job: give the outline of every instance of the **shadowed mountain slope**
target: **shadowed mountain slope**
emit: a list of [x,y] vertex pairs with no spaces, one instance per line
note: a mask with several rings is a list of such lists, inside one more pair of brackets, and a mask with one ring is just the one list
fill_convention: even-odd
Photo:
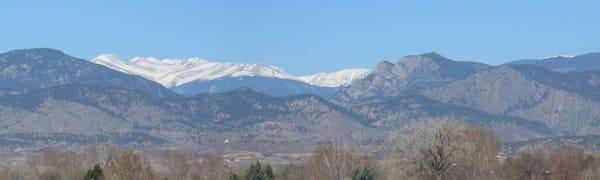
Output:
[[92,63],[85,60],[72,57],[57,50],[51,49],[37,48],[39,49],[30,49],[16,50],[0,54],[0,87],[0,95],[17,94],[25,93],[36,89],[71,84],[86,84],[98,86],[111,86],[135,90],[159,97],[172,96],[176,96],[176,94],[156,83],[152,81],[139,77],[112,70],[103,66]]

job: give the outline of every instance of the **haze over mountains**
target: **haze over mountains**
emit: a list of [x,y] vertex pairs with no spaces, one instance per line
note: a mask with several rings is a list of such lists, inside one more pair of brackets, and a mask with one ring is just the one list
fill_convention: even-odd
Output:
[[[438,117],[452,117],[468,121],[475,125],[490,128],[506,143],[542,142],[543,138],[582,137],[600,135],[600,70],[588,67],[577,72],[563,72],[564,68],[551,68],[537,63],[529,64],[491,66],[479,63],[452,60],[435,53],[406,56],[396,63],[382,62],[373,70],[351,70],[336,74],[321,74],[304,77],[293,76],[274,66],[217,63],[196,59],[182,61],[139,58],[131,62],[117,61],[110,57],[97,58],[92,62],[71,57],[59,51],[50,49],[29,49],[11,51],[0,55],[0,144],[2,148],[11,149],[24,147],[37,148],[48,146],[68,147],[96,143],[154,146],[174,146],[204,150],[228,148],[261,151],[309,151],[314,144],[335,142],[376,150],[382,145],[389,134],[411,123]],[[572,69],[582,59],[572,59],[561,64]],[[600,63],[600,59],[583,58],[588,63]]]

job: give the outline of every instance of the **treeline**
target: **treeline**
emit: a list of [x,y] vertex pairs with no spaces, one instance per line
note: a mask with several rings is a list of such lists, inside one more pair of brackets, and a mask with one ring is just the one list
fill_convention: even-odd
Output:
[[483,128],[473,127],[467,124],[445,119],[436,119],[417,124],[401,131],[389,139],[389,148],[394,150],[386,158],[377,158],[368,153],[355,150],[346,146],[326,145],[318,147],[310,158],[304,162],[288,165],[267,164],[256,161],[249,166],[239,169],[233,168],[226,159],[218,155],[208,155],[198,159],[178,150],[165,150],[157,162],[152,161],[134,150],[113,151],[100,158],[93,148],[82,154],[46,150],[39,155],[31,157],[24,163],[3,166],[0,170],[0,179],[94,179],[139,180],[137,179],[158,180],[168,179],[173,180],[270,180],[274,179],[291,180],[367,180],[380,179],[385,180],[408,179],[461,180],[501,179],[516,180],[542,180],[546,179],[557,180],[600,180],[600,157],[596,154],[586,154],[580,149],[570,146],[555,148],[542,147],[505,156],[501,156],[501,144],[492,132]]

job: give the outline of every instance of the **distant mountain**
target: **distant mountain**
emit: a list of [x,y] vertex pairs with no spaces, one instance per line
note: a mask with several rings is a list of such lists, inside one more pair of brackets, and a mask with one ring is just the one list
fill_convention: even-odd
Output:
[[239,77],[227,77],[206,81],[200,80],[194,81],[178,86],[170,88],[174,91],[182,95],[191,96],[207,92],[214,93],[218,93],[225,92],[244,87],[252,89],[261,93],[273,96],[286,96],[302,94],[313,94],[322,96],[326,96],[334,93],[337,88],[315,86],[302,82],[294,80],[273,78],[257,76],[243,76]]
[[320,73],[299,77],[289,74],[279,67],[259,64],[243,64],[211,62],[199,58],[179,59],[165,59],[159,60],[152,57],[136,57],[128,61],[123,60],[115,55],[105,54],[92,59],[92,62],[129,74],[138,75],[157,82],[175,91],[184,95],[194,95],[206,92],[223,92],[242,87],[248,87],[263,93],[276,96],[312,93],[310,94],[329,95],[337,87],[348,84],[354,80],[365,76],[368,70],[364,69],[351,69],[328,73]]
[[577,56],[556,56],[539,59],[534,59],[513,61],[506,64],[514,65],[519,64],[530,64],[548,69],[555,71],[562,72],[587,71],[594,70],[600,70],[600,53],[590,53]]
[[[369,103],[350,108],[341,107],[314,95],[302,95],[282,97],[267,96],[247,88],[241,88],[223,93],[206,93],[190,97],[174,97],[160,98],[135,91],[112,87],[102,87],[86,85],[66,85],[36,90],[23,94],[0,97],[0,143],[5,148],[85,145],[95,143],[116,143],[123,145],[142,145],[151,146],[176,145],[182,147],[202,147],[198,150],[230,148],[261,151],[307,151],[312,149],[314,144],[332,142],[337,142],[370,148],[377,148],[388,133],[411,122],[418,121],[428,117],[454,116],[463,118],[476,124],[494,129],[507,142],[545,137],[552,133],[544,124],[513,117],[492,115],[475,110],[441,103],[419,96],[403,96],[376,103]],[[274,144],[280,145],[278,149],[264,149]],[[224,144],[225,139],[230,143]]]
[[[312,144],[320,142],[370,142],[382,137],[381,133],[366,125],[351,113],[317,96],[309,95],[282,97],[273,97],[264,95],[246,88],[237,89],[226,93],[206,94],[185,98],[179,97],[159,98],[134,91],[125,89],[84,85],[67,85],[37,90],[24,94],[0,97],[0,143],[3,137],[19,136],[19,142],[6,141],[12,147],[20,144],[26,146],[43,147],[50,144],[38,144],[44,142],[91,143],[95,141],[82,140],[96,137],[104,140],[114,138],[123,138],[122,133],[129,133],[134,140],[125,140],[124,143],[148,143],[148,145],[173,144],[184,146],[206,146],[212,148],[221,148],[227,145],[222,143],[226,138],[232,143],[227,146],[248,149],[257,149],[269,144],[286,144],[280,148],[289,151],[300,147],[307,151],[313,148]],[[47,138],[40,142],[39,135]]]
[[493,114],[515,116],[544,123],[561,133],[572,134],[600,134],[600,91],[600,71],[561,73],[530,65],[504,65],[487,70],[482,71],[464,79],[453,82],[445,86],[426,91],[425,95],[435,100],[460,106],[478,109]]
[[490,68],[490,66],[480,63],[453,61],[435,53],[425,53],[427,54],[408,56],[404,57],[395,64],[385,61],[378,64],[376,68],[368,75],[362,79],[356,80],[346,87],[343,87],[332,99],[339,102],[359,102],[374,98],[386,97],[409,94],[417,94],[422,91],[445,85],[459,79],[464,78],[474,73]]
[[231,77],[257,76],[284,79],[296,79],[296,77],[289,74],[280,68],[273,66],[258,64],[242,64],[228,63],[210,62],[199,58],[179,59],[164,59],[160,60],[153,57],[136,57],[128,61],[123,60],[115,55],[105,54],[92,59],[92,62],[120,71],[131,74],[139,75],[146,78],[160,83],[169,88],[178,86],[195,81],[208,81],[222,78]]
[[[71,147],[97,143],[116,144],[130,147],[143,146],[153,148],[168,146],[176,146],[196,151],[228,149],[279,152],[304,152],[312,150],[315,144],[334,142],[376,150],[381,146],[387,135],[414,122],[437,117],[453,117],[467,121],[474,125],[491,128],[504,143],[529,144],[565,139],[589,139],[600,134],[600,71],[570,72],[557,72],[531,64],[491,66],[483,64],[450,60],[438,54],[432,53],[404,57],[396,63],[382,62],[372,71],[358,69],[300,77],[292,76],[272,66],[214,63],[198,59],[178,60],[161,60],[142,58],[128,62],[105,56],[93,60],[111,68],[74,58],[52,49],[29,49],[0,53],[0,148],[9,149],[24,147],[39,148],[49,146]],[[161,82],[177,92],[187,96],[180,96],[154,81]]]
[[69,84],[92,84],[98,86],[113,86],[128,89],[138,90],[141,92],[160,97],[167,96],[176,96],[176,94],[156,83],[140,77],[119,72],[90,62],[85,60],[72,57],[57,50],[51,49],[37,48],[39,49],[28,49],[16,50],[0,54],[0,95],[19,94],[26,93],[33,90],[50,87]]
[[299,79],[310,84],[318,86],[331,87],[337,87],[349,85],[351,83],[355,80],[364,78],[371,71],[368,69],[346,69],[338,71],[327,73],[318,73],[299,77]]
[[474,109],[438,102],[422,96],[416,95],[407,95],[405,96],[389,97],[382,101],[363,104],[350,108],[355,112],[367,118],[372,126],[382,129],[394,130],[409,124],[427,119],[443,117],[451,117],[468,121],[471,125],[487,127],[495,131],[497,135],[501,140],[506,142],[551,136],[554,133],[552,129],[542,123],[511,116],[494,115]]
[[568,135],[566,136],[557,136],[535,139],[507,143],[503,144],[503,148],[506,153],[514,153],[519,152],[525,150],[532,150],[536,148],[543,147],[559,148],[566,145],[570,145],[575,146],[584,150],[587,152],[596,152],[600,150],[600,135],[587,135],[583,136],[575,135]]

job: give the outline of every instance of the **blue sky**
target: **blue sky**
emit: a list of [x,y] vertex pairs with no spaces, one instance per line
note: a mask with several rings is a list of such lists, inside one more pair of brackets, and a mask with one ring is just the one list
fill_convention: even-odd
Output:
[[108,1],[43,1],[15,0],[11,2],[4,1],[0,3],[0,52],[22,48],[45,47],[56,48],[74,56],[88,59],[102,53],[114,53],[127,59],[137,55],[160,57],[187,57],[198,56],[209,60],[269,64],[280,66],[292,73],[301,75],[316,72],[358,67],[372,68],[381,60],[396,61],[404,55],[435,51],[450,58],[495,64],[522,58],[535,58],[559,54],[573,55],[596,51],[600,51],[600,1],[552,1],[548,0],[480,1],[350,1],[346,0],[288,1],[284,0],[262,1]]

